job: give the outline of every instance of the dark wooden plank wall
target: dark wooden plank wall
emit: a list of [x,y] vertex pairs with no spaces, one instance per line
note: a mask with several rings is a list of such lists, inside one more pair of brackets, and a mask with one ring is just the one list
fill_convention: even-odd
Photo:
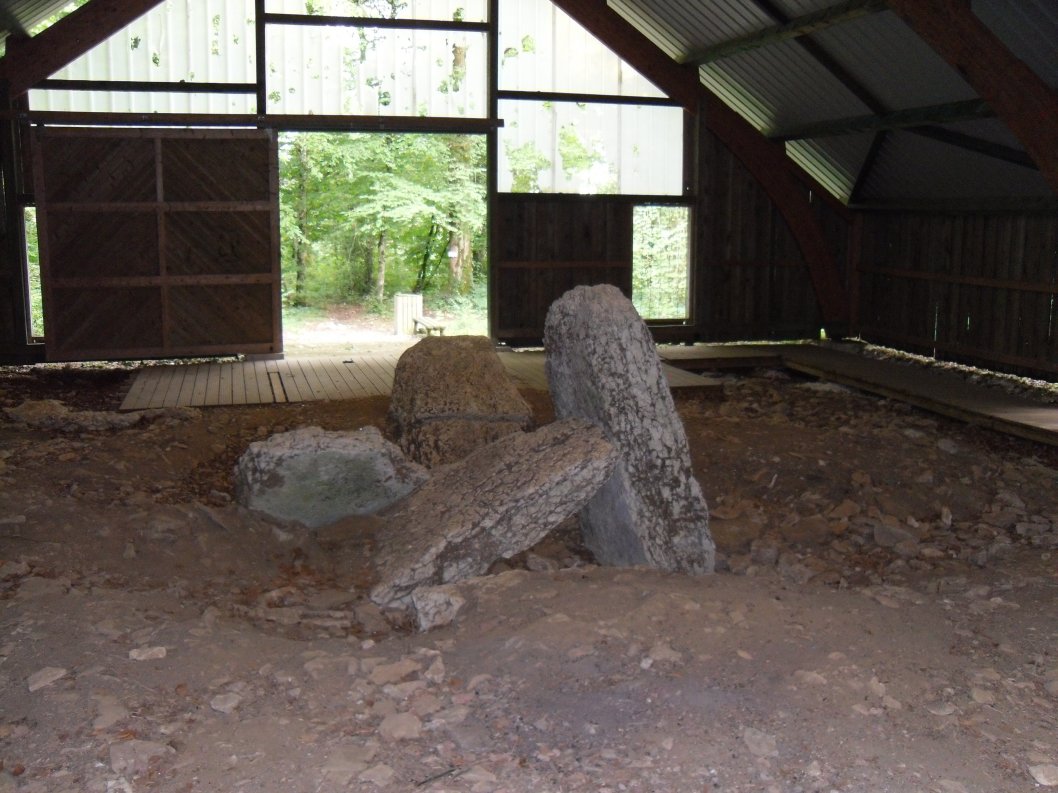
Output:
[[52,360],[173,356],[232,353],[268,353],[281,351],[277,203],[274,137],[265,132],[44,130],[36,136],[36,176],[48,358]]
[[895,213],[869,213],[861,219],[859,262],[859,331],[868,340],[943,358],[1023,374],[1053,376],[1058,372],[1058,334],[1055,300],[1058,295],[1058,215],[1002,213],[955,214]]
[[[31,343],[27,304],[27,279],[25,257],[26,246],[23,211],[28,190],[23,180],[25,156],[23,145],[26,135],[25,125],[14,120],[0,120],[0,363],[27,363],[43,360],[43,345]],[[16,111],[25,108],[22,102],[8,103],[0,90],[0,108]]]
[[[809,274],[797,244],[781,214],[745,167],[710,132],[702,131],[699,144],[700,189],[696,246],[696,336],[703,341],[784,339],[817,337],[822,322]],[[840,262],[845,262],[848,224],[819,200],[815,205]]]
[[627,296],[631,294],[632,232],[632,203],[628,198],[613,196],[584,197],[529,194],[501,194],[497,200],[496,239],[490,283],[492,306],[491,335],[498,340],[517,345],[540,344],[547,311],[553,301],[577,285],[616,284]]

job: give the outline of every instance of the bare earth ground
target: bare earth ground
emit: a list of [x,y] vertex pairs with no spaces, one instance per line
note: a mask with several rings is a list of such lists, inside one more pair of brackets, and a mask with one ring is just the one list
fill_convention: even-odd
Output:
[[[693,792],[738,791],[1025,791],[1058,783],[1058,571],[1055,564],[1058,458],[1054,450],[935,417],[899,404],[766,370],[726,379],[724,403],[678,400],[722,555],[722,571],[706,579],[592,566],[568,529],[462,589],[468,603],[453,626],[421,635],[394,626],[365,600],[371,537],[322,540],[295,525],[272,522],[231,505],[233,462],[252,440],[301,425],[346,429],[385,424],[386,399],[163,413],[128,429],[35,429],[0,416],[0,791],[317,793],[329,791]],[[122,369],[0,369],[0,408],[53,397],[76,409],[115,409],[132,376]],[[526,391],[540,423],[551,418],[547,394]]]

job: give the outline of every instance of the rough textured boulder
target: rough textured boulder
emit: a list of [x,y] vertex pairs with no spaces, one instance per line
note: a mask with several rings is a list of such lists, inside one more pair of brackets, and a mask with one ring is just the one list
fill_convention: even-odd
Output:
[[480,449],[460,462],[435,470],[429,482],[386,514],[386,530],[378,532],[375,559],[377,582],[370,598],[380,605],[405,605],[416,588],[454,582],[484,573],[493,562],[536,545],[556,524],[578,511],[610,476],[618,456],[599,428],[578,419],[553,423],[533,433],[517,433]]
[[685,431],[679,419],[649,331],[630,302],[614,286],[575,287],[551,306],[545,325],[546,368],[557,417],[581,417],[601,426],[622,457],[611,479],[595,495],[580,515],[585,543],[601,563],[620,566],[646,564],[666,570],[699,574],[714,571],[715,549],[708,528],[708,510],[699,485],[693,476]]
[[252,443],[236,464],[236,500],[245,506],[285,520],[296,520],[310,527],[318,527],[351,515],[373,514],[404,497],[427,480],[428,474],[422,467],[406,460],[398,447],[384,439],[378,429],[369,426],[354,432],[327,432],[316,426],[274,435],[266,440]]
[[428,467],[454,462],[497,439],[530,427],[531,410],[507,374],[489,339],[475,336],[431,337],[424,339],[403,353],[396,367],[389,414],[390,432],[410,459]]

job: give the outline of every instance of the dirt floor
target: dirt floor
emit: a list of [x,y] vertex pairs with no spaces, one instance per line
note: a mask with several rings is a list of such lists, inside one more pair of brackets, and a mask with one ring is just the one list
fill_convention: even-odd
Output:
[[[0,370],[0,790],[56,793],[418,791],[519,792],[916,791],[1001,793],[1058,785],[1058,455],[1055,450],[936,417],[902,405],[770,370],[725,377],[725,401],[678,400],[721,554],[720,572],[704,579],[591,565],[570,527],[461,589],[468,602],[453,625],[420,635],[392,623],[363,597],[371,578],[366,543],[324,544],[310,531],[252,514],[232,504],[232,465],[250,442],[288,428],[384,426],[387,399],[150,413],[132,427],[107,428],[114,416],[72,417],[34,428],[4,412],[28,399],[58,399],[73,410],[115,410],[130,383],[130,369],[52,368]],[[526,391],[541,424],[551,418],[547,394]]]

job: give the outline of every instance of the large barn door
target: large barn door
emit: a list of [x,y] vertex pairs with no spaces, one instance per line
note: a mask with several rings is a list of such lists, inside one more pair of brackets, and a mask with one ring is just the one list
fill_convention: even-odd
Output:
[[281,334],[276,142],[273,133],[258,131],[117,130],[42,129],[34,136],[34,179],[38,218],[47,359],[55,361],[281,352]]
[[541,344],[547,312],[552,302],[574,287],[580,285],[613,284],[631,298],[632,277],[632,203],[625,199],[602,196],[591,197],[503,194],[498,197],[497,229],[490,273],[491,304],[490,309],[492,338],[517,346]]

